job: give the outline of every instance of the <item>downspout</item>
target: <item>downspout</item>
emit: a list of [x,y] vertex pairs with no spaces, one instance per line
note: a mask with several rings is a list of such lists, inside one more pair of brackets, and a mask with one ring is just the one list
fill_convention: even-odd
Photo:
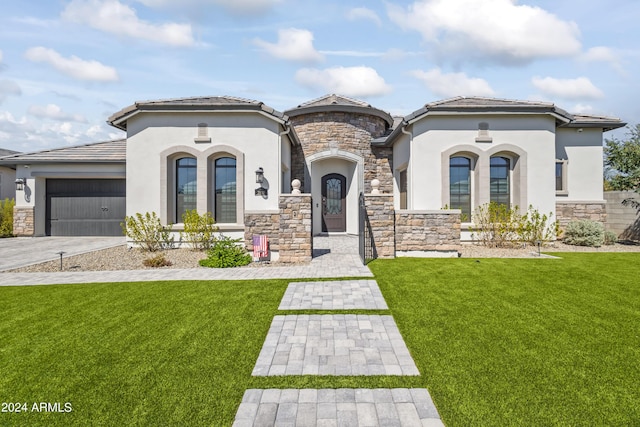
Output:
[[407,122],[403,121],[400,129],[402,133],[409,136],[409,157],[407,169],[407,210],[413,207],[412,196],[412,185],[413,181],[412,172],[412,154],[413,133],[406,130]]

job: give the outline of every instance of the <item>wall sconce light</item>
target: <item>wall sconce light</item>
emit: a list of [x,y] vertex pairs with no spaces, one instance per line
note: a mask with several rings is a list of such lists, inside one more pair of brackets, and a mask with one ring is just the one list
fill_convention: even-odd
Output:
[[264,181],[264,172],[262,167],[260,167],[255,171],[256,175],[256,183],[262,184]]
[[15,179],[16,191],[23,191],[26,183],[26,179],[22,178]]
[[263,187],[258,187],[260,188],[255,189],[255,195],[257,196],[259,195],[266,198],[268,195],[268,191],[267,189]]

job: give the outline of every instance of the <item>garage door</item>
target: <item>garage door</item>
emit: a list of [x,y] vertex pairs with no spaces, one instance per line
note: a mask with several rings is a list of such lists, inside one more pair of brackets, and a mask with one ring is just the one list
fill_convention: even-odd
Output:
[[118,236],[123,234],[119,223],[124,221],[126,210],[125,200],[126,192],[126,184],[124,179],[48,179],[46,185],[46,234],[53,236]]

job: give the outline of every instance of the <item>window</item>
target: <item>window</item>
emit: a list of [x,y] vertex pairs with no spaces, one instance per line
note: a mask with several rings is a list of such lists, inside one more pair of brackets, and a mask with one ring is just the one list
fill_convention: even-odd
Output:
[[556,194],[567,194],[568,190],[566,180],[566,167],[567,163],[566,160],[557,160],[555,164],[555,178]]
[[219,223],[237,223],[236,184],[236,159],[229,157],[223,157],[215,160],[215,220]]
[[182,215],[188,210],[195,210],[197,207],[197,159],[185,157],[176,160],[176,213],[175,222],[178,223],[182,222]]
[[400,201],[400,209],[407,209],[407,169],[400,171],[399,176],[399,181]]
[[450,176],[450,209],[461,209],[463,217],[471,218],[471,187],[470,183],[471,169],[471,159],[464,157],[452,157],[450,160],[449,170]]
[[510,184],[509,180],[510,160],[504,157],[492,157],[490,161],[490,201],[510,207]]

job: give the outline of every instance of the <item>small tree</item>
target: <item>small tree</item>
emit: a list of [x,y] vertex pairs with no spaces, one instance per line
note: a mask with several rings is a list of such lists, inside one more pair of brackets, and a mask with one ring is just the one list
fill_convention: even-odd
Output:
[[215,221],[210,212],[208,212],[200,216],[196,210],[187,210],[182,216],[184,227],[183,235],[185,241],[191,245],[192,249],[197,250],[207,250],[211,248],[215,239],[214,233],[218,231],[218,227],[215,225]]
[[[632,190],[636,192],[640,192],[640,124],[636,124],[635,127],[627,127],[627,139],[622,141],[615,138],[605,140],[605,165],[609,168],[607,182],[607,186],[614,190]],[[623,205],[630,205],[640,212],[640,201],[632,198],[628,198],[623,201]]]
[[120,224],[125,235],[139,245],[145,251],[153,252],[173,246],[174,239],[171,235],[171,226],[166,227],[162,225],[160,219],[155,212],[146,212],[145,214],[137,213],[133,216],[129,216],[125,217],[125,222]]

